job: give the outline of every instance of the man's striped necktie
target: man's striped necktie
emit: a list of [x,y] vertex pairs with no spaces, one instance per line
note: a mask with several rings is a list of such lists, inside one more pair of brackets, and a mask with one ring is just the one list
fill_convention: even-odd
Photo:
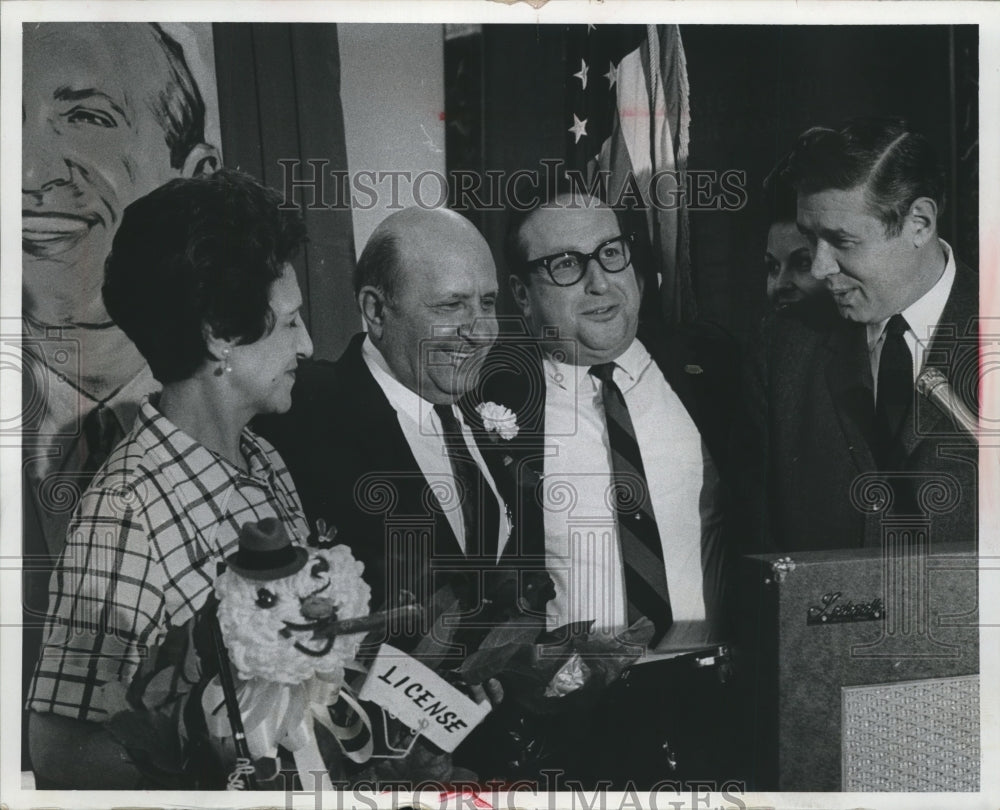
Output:
[[653,644],[667,632],[673,621],[660,537],[653,512],[648,485],[635,432],[623,394],[613,379],[615,364],[611,362],[591,367],[590,373],[602,382],[602,395],[612,457],[612,479],[630,625],[643,616],[649,617],[656,629]]

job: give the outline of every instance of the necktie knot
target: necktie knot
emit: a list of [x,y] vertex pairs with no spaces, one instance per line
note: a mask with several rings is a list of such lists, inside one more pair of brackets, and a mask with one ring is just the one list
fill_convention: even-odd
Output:
[[612,361],[592,366],[589,370],[589,373],[606,384],[614,382],[613,376],[616,364]]
[[900,314],[894,314],[889,320],[886,327],[885,332],[887,336],[895,336],[904,335],[909,329],[909,325],[905,318]]
[[87,456],[84,462],[84,471],[92,474],[104,463],[111,451],[124,435],[122,430],[112,409],[101,402],[85,416],[82,423],[82,428],[87,450]]

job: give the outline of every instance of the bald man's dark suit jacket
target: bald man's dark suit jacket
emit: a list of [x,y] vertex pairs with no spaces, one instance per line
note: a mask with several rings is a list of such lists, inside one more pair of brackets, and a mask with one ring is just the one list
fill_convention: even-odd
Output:
[[[484,593],[489,596],[491,611],[478,616],[484,622],[500,621],[517,595],[514,590],[521,579],[533,600],[540,591],[540,583],[519,572],[531,562],[520,559],[509,543],[499,564],[489,558],[466,559],[432,487],[428,485],[399,425],[397,415],[365,363],[361,351],[364,334],[355,335],[339,361],[308,361],[300,364],[292,394],[293,406],[287,414],[256,419],[255,428],[275,445],[293,477],[311,527],[320,519],[337,528],[336,542],[348,544],[365,566],[364,577],[372,589],[371,610],[398,603],[401,590],[413,592],[431,620],[443,609],[441,586],[450,582],[468,609],[476,609]],[[389,633],[389,642],[409,652],[424,634],[402,629]]]
[[[741,497],[751,529],[747,550],[797,551],[880,545],[885,517],[920,514],[930,516],[930,542],[975,541],[977,533],[977,454],[974,442],[925,397],[916,395],[902,429],[899,453],[890,469],[879,476],[872,452],[874,425],[873,387],[865,325],[819,314],[811,307],[800,307],[777,315],[764,329],[750,367],[746,400],[750,412],[738,438],[741,460]],[[978,275],[959,263],[953,286],[923,363],[941,369],[967,407],[978,414]],[[883,482],[891,487],[894,502],[885,507]]]

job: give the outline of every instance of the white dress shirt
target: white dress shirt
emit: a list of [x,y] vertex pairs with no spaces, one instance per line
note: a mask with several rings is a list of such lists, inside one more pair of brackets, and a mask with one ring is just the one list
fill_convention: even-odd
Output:
[[[574,621],[595,620],[594,630],[613,632],[629,626],[615,510],[609,495],[612,474],[610,448],[599,381],[589,374],[589,367],[561,364],[548,358],[543,362],[546,380],[546,450],[543,485],[544,522],[547,563],[557,594],[547,608],[550,629]],[[658,650],[692,649],[715,640],[721,571],[721,513],[718,503],[718,475],[693,420],[644,346],[637,339],[616,361],[614,377],[626,400],[639,445],[660,536],[674,622]]]
[[[952,250],[946,242],[939,240],[946,256],[946,264],[943,274],[929,291],[901,312],[909,327],[903,336],[910,351],[913,364],[913,380],[915,384],[923,367],[924,356],[948,299],[956,274],[956,266]],[[889,318],[880,322],[867,325],[867,335],[874,393],[877,398],[878,375],[881,352],[885,337],[885,331]]]
[[[367,336],[362,345],[362,356],[373,377],[396,413],[400,428],[422,473],[435,492],[455,492],[454,476],[440,421],[432,404],[396,380],[384,358]],[[462,427],[462,435],[469,450],[478,465],[498,504],[500,519],[497,560],[502,553],[510,534],[511,524],[505,506],[468,426],[463,420],[460,410],[452,404],[452,410]],[[456,498],[438,500],[461,548],[465,551],[464,521],[460,504]]]

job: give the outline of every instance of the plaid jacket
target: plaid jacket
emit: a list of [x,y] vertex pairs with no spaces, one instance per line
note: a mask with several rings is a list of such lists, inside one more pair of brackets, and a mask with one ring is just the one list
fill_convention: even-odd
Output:
[[129,684],[143,660],[170,629],[181,627],[202,607],[211,592],[218,563],[235,550],[241,525],[270,516],[280,518],[293,538],[304,545],[308,530],[296,489],[280,457],[270,444],[245,429],[239,445],[250,473],[244,473],[179,430],[148,401],[142,405],[132,430],[113,452],[84,495],[69,525],[66,548],[50,583],[49,609],[42,652],[29,693],[27,709],[102,722],[119,707],[121,688]]

